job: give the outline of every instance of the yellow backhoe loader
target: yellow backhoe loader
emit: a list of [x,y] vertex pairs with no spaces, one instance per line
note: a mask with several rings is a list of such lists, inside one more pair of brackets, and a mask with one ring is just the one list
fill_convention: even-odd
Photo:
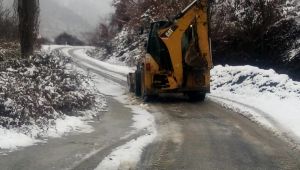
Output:
[[210,92],[210,70],[213,66],[212,61],[211,48],[209,34],[208,7],[209,5],[208,0],[195,0],[170,21],[159,21],[151,24],[146,51],[146,55],[142,57],[137,66],[137,70],[133,73],[130,73],[127,78],[130,91],[146,99],[164,93],[183,93],[193,100],[204,100],[206,93]]

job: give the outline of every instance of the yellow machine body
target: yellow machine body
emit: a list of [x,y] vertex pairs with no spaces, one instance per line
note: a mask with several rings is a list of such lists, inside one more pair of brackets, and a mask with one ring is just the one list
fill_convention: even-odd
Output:
[[195,97],[195,94],[204,95],[210,91],[210,70],[213,66],[212,62],[211,47],[209,35],[208,8],[208,0],[196,0],[177,15],[172,22],[168,21],[163,21],[152,23],[148,41],[147,54],[142,58],[137,67],[137,71],[129,75],[129,84],[138,96],[152,96],[164,93],[184,93]]

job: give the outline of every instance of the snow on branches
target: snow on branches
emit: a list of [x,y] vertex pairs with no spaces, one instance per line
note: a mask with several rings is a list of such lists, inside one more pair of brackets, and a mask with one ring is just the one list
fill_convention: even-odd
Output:
[[45,128],[48,123],[56,119],[66,114],[73,115],[78,111],[89,109],[95,104],[96,100],[92,88],[88,88],[89,84],[89,80],[82,75],[66,69],[66,65],[71,62],[70,58],[65,57],[56,53],[50,54],[37,54],[30,59],[5,61],[0,63],[0,126],[8,128],[17,128],[26,125],[36,125],[41,128]]

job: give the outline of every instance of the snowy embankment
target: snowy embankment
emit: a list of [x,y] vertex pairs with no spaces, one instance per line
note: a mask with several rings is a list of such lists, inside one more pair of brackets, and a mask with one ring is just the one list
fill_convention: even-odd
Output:
[[[4,154],[20,148],[30,146],[40,142],[45,143],[48,137],[60,137],[70,133],[89,133],[93,131],[93,127],[88,124],[87,120],[91,120],[98,113],[105,108],[105,100],[101,94],[97,95],[92,82],[87,77],[77,74],[71,70],[72,66],[68,58],[64,58],[57,53],[49,54],[36,55],[32,59],[16,62],[11,61],[1,63],[0,88],[0,154]],[[60,47],[56,46],[50,47],[50,51]]]
[[237,110],[237,111],[252,120],[270,129],[278,135],[288,140],[294,144],[300,145],[300,82],[293,81],[286,75],[278,74],[272,70],[263,70],[256,67],[248,66],[216,66],[212,71],[212,92],[209,98],[224,105],[226,107]]
[[[133,169],[140,159],[143,150],[148,144],[152,143],[157,135],[156,127],[155,123],[155,119],[153,115],[147,111],[147,105],[140,104],[133,98],[127,95],[127,88],[121,85],[103,77],[100,75],[92,73],[88,73],[88,71],[77,67],[74,68],[79,72],[85,72],[85,74],[90,74],[95,83],[97,89],[102,93],[113,98],[121,103],[126,107],[131,109],[133,114],[132,119],[134,123],[132,125],[133,130],[124,135],[121,139],[125,139],[133,135],[141,134],[140,136],[128,142],[123,145],[116,148],[106,157],[101,162],[96,169],[103,170],[129,169]],[[76,60],[81,63],[80,64],[93,69],[104,73],[121,80],[126,80],[126,75],[134,69],[129,67],[111,64],[104,62],[98,60],[87,56],[86,52],[89,48],[81,48],[73,51],[76,56]],[[62,51],[67,55],[69,55],[70,49],[63,49]]]

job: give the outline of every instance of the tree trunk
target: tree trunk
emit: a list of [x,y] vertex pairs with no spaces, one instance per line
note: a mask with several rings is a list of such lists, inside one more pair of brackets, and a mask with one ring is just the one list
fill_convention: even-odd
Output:
[[37,36],[38,32],[39,20],[38,21],[39,13],[39,1],[37,0],[18,0],[18,7],[19,25],[20,39],[21,51],[22,57],[26,58],[32,55],[33,55],[34,50],[34,46]]

